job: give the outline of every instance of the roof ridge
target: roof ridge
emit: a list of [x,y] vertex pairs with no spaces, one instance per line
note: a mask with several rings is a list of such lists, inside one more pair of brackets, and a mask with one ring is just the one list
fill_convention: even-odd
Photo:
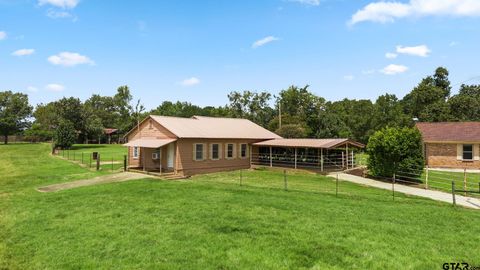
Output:
[[211,116],[205,116],[197,115],[193,115],[192,118],[198,117],[201,118],[207,118],[220,119],[237,120],[242,120],[251,121],[251,120],[244,118],[225,117],[219,116],[221,117]]

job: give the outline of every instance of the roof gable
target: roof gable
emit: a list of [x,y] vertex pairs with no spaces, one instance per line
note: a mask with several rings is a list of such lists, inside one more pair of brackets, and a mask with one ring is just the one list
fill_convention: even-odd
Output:
[[246,119],[209,117],[199,116],[194,116],[190,118],[172,117],[151,115],[150,117],[155,121],[180,138],[214,138],[237,139],[257,139],[262,140],[280,138],[280,136]]
[[424,141],[447,142],[480,142],[480,122],[436,122],[434,123],[420,122],[415,125],[421,133]]

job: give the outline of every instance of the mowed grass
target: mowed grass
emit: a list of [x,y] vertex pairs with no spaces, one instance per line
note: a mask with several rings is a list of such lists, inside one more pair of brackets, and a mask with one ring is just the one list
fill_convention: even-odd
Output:
[[93,159],[93,153],[96,152],[99,154],[101,163],[100,166],[102,170],[116,170],[123,169],[123,164],[124,158],[127,154],[127,147],[119,144],[104,144],[74,144],[70,149],[64,150],[59,151],[58,155],[65,159],[81,163],[85,165],[90,168],[95,168],[96,164],[96,160]]
[[97,176],[107,172],[93,172],[64,160],[49,156],[49,145],[14,145],[0,147],[0,169],[3,175],[0,180],[0,269],[330,269],[440,269],[445,262],[468,262],[473,265],[480,265],[478,253],[480,229],[480,211],[464,209],[424,199],[399,195],[393,202],[391,192],[367,188],[344,182],[339,183],[339,197],[335,196],[335,180],[317,175],[299,172],[287,174],[287,191],[283,191],[284,181],[282,171],[242,171],[242,186],[240,186],[240,171],[197,176],[185,181],[142,180],[86,187],[54,193],[38,193],[34,188],[47,184]]

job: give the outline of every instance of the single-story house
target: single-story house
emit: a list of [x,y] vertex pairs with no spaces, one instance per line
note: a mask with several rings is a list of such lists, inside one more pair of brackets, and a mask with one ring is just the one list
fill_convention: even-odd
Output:
[[422,136],[424,156],[426,165],[430,167],[461,168],[480,168],[480,153],[479,149],[480,141],[480,122],[444,122],[430,123],[420,122],[415,124]]
[[150,115],[125,135],[128,142],[124,145],[128,147],[127,165],[129,169],[140,170],[162,174],[166,173],[183,176],[229,170],[246,169],[254,165],[291,167],[298,168],[315,168],[322,170],[329,165],[339,168],[351,168],[355,165],[354,149],[363,148],[362,144],[346,139],[284,139],[276,134],[246,119],[194,116],[190,118],[171,117]]

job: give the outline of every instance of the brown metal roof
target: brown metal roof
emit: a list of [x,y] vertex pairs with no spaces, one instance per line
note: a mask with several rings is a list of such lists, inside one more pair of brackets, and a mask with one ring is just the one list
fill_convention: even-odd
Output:
[[143,139],[139,139],[131,141],[123,145],[126,146],[138,147],[153,148],[158,148],[173,142],[177,140],[175,139],[157,139],[153,138],[151,139],[141,138]]
[[197,116],[190,118],[159,116],[151,115],[150,117],[175,135],[179,138],[215,138],[238,139],[253,139],[264,140],[277,138],[281,138],[280,136],[246,119],[209,117]]
[[317,148],[321,148],[328,149],[337,147],[342,145],[349,144],[358,147],[363,148],[364,146],[363,144],[347,139],[272,139],[274,140],[269,140],[261,142],[256,143],[253,145],[262,146],[288,147],[294,147]]
[[421,133],[424,141],[437,142],[480,142],[480,122],[440,122],[432,123],[420,122],[415,124]]

